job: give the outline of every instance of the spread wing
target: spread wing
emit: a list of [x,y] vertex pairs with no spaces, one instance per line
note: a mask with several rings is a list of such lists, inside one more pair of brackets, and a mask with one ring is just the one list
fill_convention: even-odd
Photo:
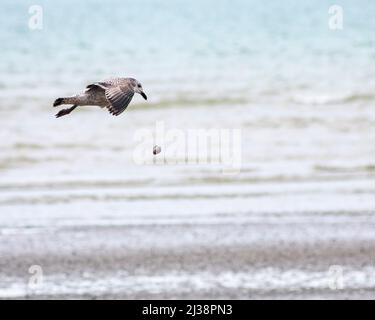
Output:
[[105,95],[107,100],[109,101],[110,105],[106,106],[111,114],[116,116],[122,113],[127,107],[132,99],[134,92],[133,90],[130,86],[127,85],[123,86],[116,86],[108,88],[105,91]]
[[86,88],[86,92],[93,90],[105,90],[107,87],[109,85],[103,82],[97,82],[95,83],[89,84]]

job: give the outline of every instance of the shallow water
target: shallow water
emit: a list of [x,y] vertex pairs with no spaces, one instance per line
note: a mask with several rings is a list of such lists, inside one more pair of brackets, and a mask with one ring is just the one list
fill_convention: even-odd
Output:
[[[29,30],[28,23],[30,1],[1,1],[1,18],[0,39],[2,55],[0,64],[0,238],[19,235],[46,233],[68,227],[160,225],[235,225],[276,221],[280,224],[319,222],[354,225],[372,222],[375,208],[375,80],[374,1],[341,1],[344,11],[344,30],[333,31],[328,28],[328,2],[271,1],[265,6],[263,1],[202,1],[190,3],[182,1],[87,1],[80,3],[69,1],[40,1],[44,11],[43,30]],[[154,135],[161,123],[167,133],[177,129],[185,143],[192,131],[201,129],[240,130],[240,151],[235,162],[215,162],[186,164],[184,150],[174,153],[171,141],[152,140],[144,156],[152,163],[140,166],[135,160],[140,130],[150,130]],[[137,95],[123,116],[114,117],[97,108],[83,108],[62,119],[55,119],[52,104],[55,98],[79,92],[89,83],[113,75],[134,76],[141,81],[149,98],[146,103]],[[251,277],[268,277],[272,286],[279,286],[273,282],[278,276],[288,285],[288,276],[276,268],[269,273],[258,270]],[[8,278],[0,284],[2,297],[12,294]],[[199,273],[177,280],[183,283],[205,278]],[[161,144],[162,153],[152,157],[152,143]],[[307,289],[312,284],[306,275],[299,278]],[[214,156],[221,145],[211,144],[209,150]],[[68,284],[55,294],[68,294]],[[364,233],[374,242],[370,226]],[[162,239],[151,238],[149,243],[160,243]],[[338,230],[332,229],[340,240],[343,236]],[[354,287],[364,282],[353,280]],[[1,253],[9,253],[4,244]],[[234,173],[225,170],[235,167]],[[92,284],[102,288],[103,283]]]

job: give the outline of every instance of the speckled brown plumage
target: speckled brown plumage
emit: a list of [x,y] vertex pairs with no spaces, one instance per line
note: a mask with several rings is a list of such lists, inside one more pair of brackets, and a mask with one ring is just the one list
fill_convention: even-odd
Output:
[[135,93],[139,93],[147,101],[147,97],[143,90],[142,86],[135,78],[112,78],[90,84],[89,84],[84,92],[73,96],[56,99],[53,105],[54,107],[65,104],[72,104],[73,106],[69,108],[60,110],[56,115],[57,118],[68,114],[79,106],[95,105],[102,108],[106,107],[111,114],[116,116],[122,113],[126,109]]

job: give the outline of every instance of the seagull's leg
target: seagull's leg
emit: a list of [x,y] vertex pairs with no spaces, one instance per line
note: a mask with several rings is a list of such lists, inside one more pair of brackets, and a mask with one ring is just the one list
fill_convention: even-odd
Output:
[[60,110],[55,116],[57,117],[55,118],[58,118],[68,114],[72,112],[78,105],[73,105],[72,107],[65,109]]

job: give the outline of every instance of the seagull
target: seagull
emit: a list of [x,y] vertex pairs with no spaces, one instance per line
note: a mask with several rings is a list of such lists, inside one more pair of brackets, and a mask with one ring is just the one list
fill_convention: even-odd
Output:
[[140,94],[147,101],[147,97],[143,90],[141,83],[133,78],[110,78],[102,81],[89,84],[84,92],[73,96],[56,99],[53,104],[54,107],[65,104],[74,104],[69,108],[60,110],[55,116],[58,118],[70,113],[79,106],[95,105],[103,108],[107,108],[111,114],[117,116],[123,112],[126,109],[135,93]]

